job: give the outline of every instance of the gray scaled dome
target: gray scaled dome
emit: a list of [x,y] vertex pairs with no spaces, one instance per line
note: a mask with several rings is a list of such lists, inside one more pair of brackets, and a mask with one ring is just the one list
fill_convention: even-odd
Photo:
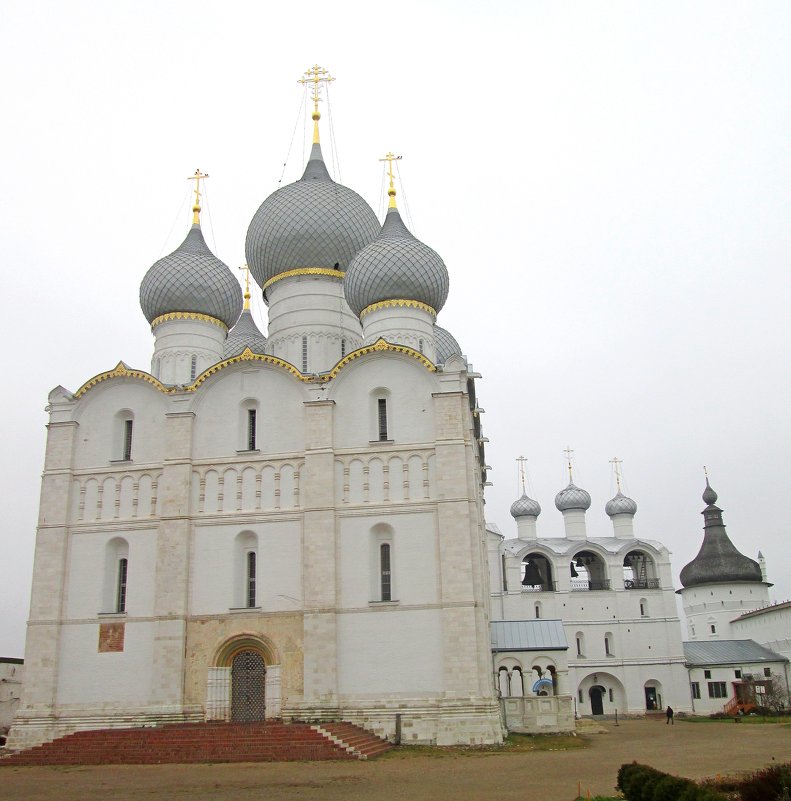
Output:
[[277,190],[266,199],[255,213],[248,228],[245,247],[246,259],[254,278],[260,286],[281,273],[300,268],[316,268],[346,270],[354,255],[377,236],[380,228],[375,213],[360,195],[331,179],[322,157],[320,145],[315,143],[301,179]]
[[511,505],[510,512],[514,519],[518,519],[522,517],[538,517],[541,512],[540,504],[535,500],[529,497],[523,492],[522,496]]
[[637,510],[637,505],[634,500],[624,495],[619,489],[617,494],[605,504],[605,513],[611,518],[619,514],[624,514],[635,515]]
[[437,364],[444,364],[452,355],[462,356],[461,348],[456,339],[445,329],[436,325],[434,327],[434,335],[436,351],[436,358]]
[[358,253],[350,265],[344,280],[344,288],[346,299],[353,312],[358,315],[366,308],[375,303],[388,300],[409,300],[421,302],[438,312],[446,301],[449,289],[449,275],[441,257],[432,249],[415,238],[403,223],[397,208],[390,207],[379,236]]
[[568,510],[575,509],[585,511],[591,506],[591,498],[588,492],[578,487],[571,482],[568,486],[562,490],[556,495],[555,502],[556,508],[562,512]]
[[236,322],[242,309],[242,290],[236,278],[228,267],[212,253],[206,244],[199,223],[194,223],[185,240],[174,252],[155,262],[145,275],[140,286],[140,305],[149,324],[162,315],[174,312],[189,312],[203,314],[221,321],[230,329]]
[[715,505],[717,494],[710,486],[707,478],[703,499],[707,505],[702,513],[704,517],[704,536],[702,545],[696,557],[681,570],[680,579],[682,586],[686,588],[704,584],[738,582],[749,582],[760,583],[764,581],[758,562],[742,554],[733,544],[726,532],[721,509]]
[[244,309],[238,321],[229,333],[224,346],[224,358],[230,358],[239,355],[248,347],[254,353],[265,354],[266,338],[257,327],[249,309]]

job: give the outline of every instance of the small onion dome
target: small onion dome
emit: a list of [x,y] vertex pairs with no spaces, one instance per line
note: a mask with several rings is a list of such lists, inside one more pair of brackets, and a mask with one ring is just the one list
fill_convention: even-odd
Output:
[[332,181],[322,157],[320,145],[315,143],[302,178],[277,190],[264,201],[254,215],[248,229],[245,248],[246,259],[255,280],[261,286],[279,274],[301,268],[316,268],[346,270],[354,255],[378,235],[379,227],[376,215],[364,199],[352,190]]
[[229,333],[224,346],[224,358],[230,358],[239,355],[248,347],[255,354],[265,354],[266,338],[257,327],[249,309],[244,309],[238,321]]
[[444,328],[434,325],[434,335],[436,350],[436,360],[438,364],[443,364],[453,355],[461,356],[462,352],[457,340]]
[[578,487],[571,482],[568,486],[557,494],[555,500],[556,508],[561,512],[574,509],[585,511],[591,506],[591,498],[588,492]]
[[162,315],[174,312],[189,312],[203,314],[221,321],[230,329],[236,322],[242,309],[242,291],[237,280],[229,268],[210,251],[201,232],[200,224],[195,223],[191,228],[184,242],[171,254],[155,262],[145,275],[140,286],[140,305],[149,324]]
[[384,224],[378,237],[359,252],[350,265],[344,280],[344,289],[347,302],[355,314],[359,315],[365,308],[377,302],[389,300],[413,300],[428,305],[438,313],[446,301],[449,289],[449,279],[447,270],[440,256],[432,249],[415,238],[403,223],[397,208],[391,207],[388,211]]
[[717,503],[718,497],[717,493],[711,487],[707,477],[706,482],[706,487],[702,495],[702,500],[708,505],[713,505]]
[[541,512],[540,504],[535,500],[529,497],[523,492],[522,496],[511,505],[510,512],[514,519],[518,519],[524,517],[532,517],[537,518]]
[[612,518],[616,515],[622,514],[635,515],[637,510],[637,505],[634,500],[626,496],[619,490],[615,496],[606,503],[605,507],[605,511],[608,516]]

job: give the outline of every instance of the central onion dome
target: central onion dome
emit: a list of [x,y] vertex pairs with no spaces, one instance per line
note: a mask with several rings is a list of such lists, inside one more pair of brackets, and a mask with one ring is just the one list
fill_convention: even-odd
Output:
[[624,514],[635,515],[637,510],[637,505],[634,500],[624,495],[619,489],[616,495],[605,504],[605,513],[611,518],[619,514]]
[[556,495],[555,502],[556,508],[561,512],[574,509],[585,511],[591,506],[591,498],[588,492],[576,486],[570,481],[567,487],[562,490]]
[[391,206],[388,210],[380,235],[357,254],[349,267],[344,282],[344,290],[347,301],[353,312],[358,315],[370,305],[386,300],[409,300],[428,305],[437,313],[446,301],[449,289],[449,279],[447,269],[440,256],[432,249],[415,238],[403,223],[397,208]]
[[511,505],[510,509],[510,513],[515,520],[523,517],[532,517],[537,518],[541,512],[540,504],[535,500],[529,497],[523,492],[522,496]]
[[314,142],[309,160],[301,179],[277,190],[266,199],[255,213],[248,229],[245,248],[246,259],[255,280],[262,288],[276,276],[293,270],[311,268],[345,271],[355,254],[378,235],[379,227],[375,213],[361,196],[331,179],[323,159],[319,142]]
[[236,323],[242,308],[242,291],[237,280],[229,268],[210,251],[204,239],[199,222],[194,222],[183,243],[174,252],[155,262],[145,275],[140,286],[140,305],[147,320],[151,323],[157,318],[168,313],[183,312],[202,314],[220,320],[229,329]]
[[434,335],[436,351],[436,360],[438,364],[444,364],[452,355],[462,356],[461,347],[455,338],[445,329],[436,325],[434,327]]

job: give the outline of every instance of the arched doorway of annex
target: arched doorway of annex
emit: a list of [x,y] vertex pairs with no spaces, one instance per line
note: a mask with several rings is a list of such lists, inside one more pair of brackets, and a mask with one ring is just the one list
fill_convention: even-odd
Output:
[[278,652],[271,640],[257,633],[241,632],[226,639],[216,648],[209,672],[207,684],[206,713],[207,720],[222,720],[234,722],[251,722],[280,717],[280,660]]
[[596,672],[586,675],[578,685],[577,696],[577,712],[579,716],[605,716],[614,715],[619,710],[623,712],[626,707],[626,696],[622,682],[612,674],[604,672]]
[[663,688],[661,682],[655,679],[648,679],[644,685],[645,707],[646,711],[654,712],[664,709],[663,692]]

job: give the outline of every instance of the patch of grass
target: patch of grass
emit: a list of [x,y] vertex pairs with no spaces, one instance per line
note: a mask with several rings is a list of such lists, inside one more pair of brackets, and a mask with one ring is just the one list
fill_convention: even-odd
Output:
[[421,757],[438,758],[479,756],[520,753],[571,750],[588,747],[588,741],[582,737],[571,735],[532,735],[511,733],[502,745],[460,746],[436,746],[403,744],[382,755],[379,759],[395,759]]
[[[746,715],[738,719],[740,724],[758,725],[767,724],[778,724],[791,726],[786,716],[772,716]],[[724,724],[733,725],[735,718],[730,717],[714,718],[708,716],[688,715],[683,717],[676,716],[676,720],[680,722],[699,723]]]

